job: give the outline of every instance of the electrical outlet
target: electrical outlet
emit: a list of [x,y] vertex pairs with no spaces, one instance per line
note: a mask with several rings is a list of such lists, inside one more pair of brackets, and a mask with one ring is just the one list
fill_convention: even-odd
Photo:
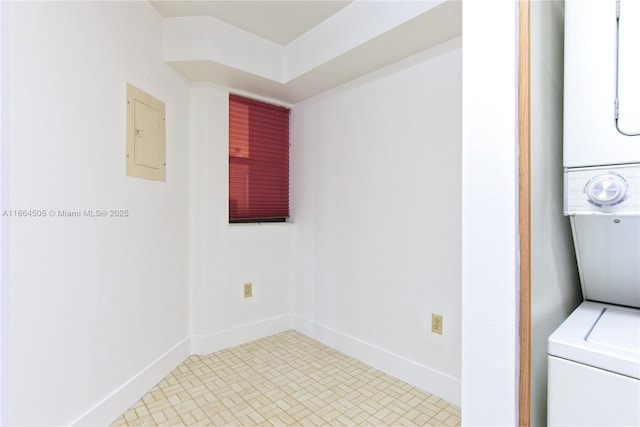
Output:
[[247,298],[252,297],[252,283],[245,283],[244,286],[244,298]]
[[443,333],[443,316],[438,314],[433,314],[432,312],[432,322],[431,331],[434,333],[442,335]]

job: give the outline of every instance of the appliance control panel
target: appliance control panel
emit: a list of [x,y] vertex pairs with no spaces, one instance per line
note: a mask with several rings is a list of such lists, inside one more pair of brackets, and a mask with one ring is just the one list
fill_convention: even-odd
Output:
[[592,215],[603,214],[626,215],[640,215],[640,164],[623,165],[565,169],[564,176],[564,215]]

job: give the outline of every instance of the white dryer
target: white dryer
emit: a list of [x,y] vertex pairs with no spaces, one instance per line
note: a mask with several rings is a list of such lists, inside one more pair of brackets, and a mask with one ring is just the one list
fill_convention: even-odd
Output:
[[640,0],[565,0],[564,77],[564,146],[563,160],[565,168],[636,163],[640,163],[640,78],[640,55],[638,48],[640,41]]

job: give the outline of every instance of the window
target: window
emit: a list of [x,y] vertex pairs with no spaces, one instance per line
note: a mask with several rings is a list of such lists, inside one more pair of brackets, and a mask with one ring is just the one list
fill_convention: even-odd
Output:
[[289,109],[230,94],[229,99],[229,222],[284,222],[289,215]]

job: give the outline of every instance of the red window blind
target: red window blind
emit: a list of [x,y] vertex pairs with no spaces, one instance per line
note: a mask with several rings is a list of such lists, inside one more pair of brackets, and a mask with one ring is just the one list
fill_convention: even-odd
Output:
[[289,215],[289,109],[230,94],[229,99],[229,222],[251,222],[284,221]]

